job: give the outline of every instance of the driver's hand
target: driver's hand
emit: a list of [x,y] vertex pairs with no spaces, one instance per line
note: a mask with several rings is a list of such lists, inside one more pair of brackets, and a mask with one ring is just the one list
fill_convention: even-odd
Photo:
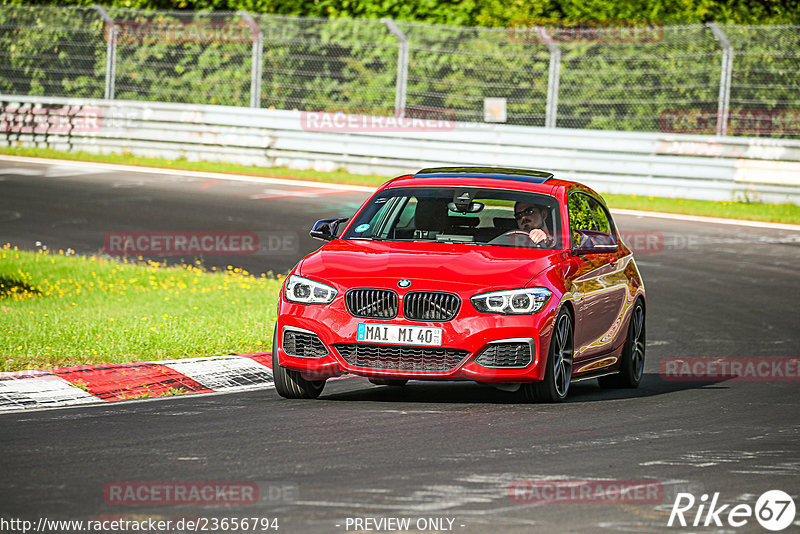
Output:
[[528,235],[533,242],[538,244],[546,240],[547,236],[545,232],[541,229],[535,229],[530,231]]

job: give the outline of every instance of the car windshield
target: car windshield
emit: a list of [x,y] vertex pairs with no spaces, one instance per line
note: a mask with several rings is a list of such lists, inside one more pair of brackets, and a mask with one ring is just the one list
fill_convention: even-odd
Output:
[[373,197],[349,227],[342,239],[353,239],[463,243],[495,246],[556,249],[561,247],[561,226],[557,200],[551,196],[517,191],[477,188],[394,188],[382,192]]

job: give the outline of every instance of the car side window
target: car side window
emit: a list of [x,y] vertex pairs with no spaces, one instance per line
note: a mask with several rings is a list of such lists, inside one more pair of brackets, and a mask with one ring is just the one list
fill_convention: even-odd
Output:
[[580,247],[581,236],[575,230],[596,230],[594,219],[586,196],[577,192],[572,192],[568,198],[568,210],[571,235],[571,247]]
[[377,198],[370,209],[373,213],[369,218],[355,230],[358,238],[385,238],[388,233],[387,225],[396,217],[396,213],[401,207],[403,200],[394,196],[390,198]]
[[582,237],[576,230],[586,230],[603,232],[608,234],[613,235],[611,223],[608,215],[605,209],[599,201],[588,195],[577,191],[571,193],[568,198],[568,209],[571,233],[571,242],[573,247],[578,247],[582,245],[581,241]]
[[410,197],[408,201],[399,216],[395,228],[398,229],[402,229],[413,228],[413,222],[417,204],[417,197]]
[[611,223],[610,225],[609,219],[604,207],[595,199],[587,196],[589,205],[597,227],[597,230],[608,234],[612,234]]

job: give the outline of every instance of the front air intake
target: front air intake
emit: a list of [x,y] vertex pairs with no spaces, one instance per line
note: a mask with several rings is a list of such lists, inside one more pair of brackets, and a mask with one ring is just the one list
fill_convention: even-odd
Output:
[[310,358],[320,358],[328,354],[328,351],[317,335],[311,332],[301,330],[290,327],[285,327],[283,333],[283,338],[282,347],[285,353],[291,356]]
[[532,362],[532,348],[531,343],[522,341],[511,341],[507,342],[499,342],[490,344],[487,348],[482,351],[475,361],[482,366],[492,368],[518,368],[525,367]]
[[445,372],[453,370],[463,361],[468,354],[467,350],[447,348],[348,343],[340,343],[333,346],[348,364],[363,368],[397,371],[420,372]]

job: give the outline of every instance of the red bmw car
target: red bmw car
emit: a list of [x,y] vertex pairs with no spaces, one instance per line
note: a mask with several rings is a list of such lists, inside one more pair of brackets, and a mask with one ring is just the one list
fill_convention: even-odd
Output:
[[548,172],[505,168],[431,168],[390,180],[362,205],[352,219],[317,220],[310,235],[329,242],[300,261],[287,277],[281,291],[273,348],[273,372],[277,393],[288,398],[317,398],[328,378],[347,373],[364,376],[376,385],[403,386],[409,380],[466,380],[492,384],[507,390],[521,390],[525,399],[556,403],[566,397],[571,381],[597,378],[603,387],[637,387],[642,377],[645,354],[645,289],[631,251],[622,241],[604,200],[589,188],[578,183],[556,179]]

